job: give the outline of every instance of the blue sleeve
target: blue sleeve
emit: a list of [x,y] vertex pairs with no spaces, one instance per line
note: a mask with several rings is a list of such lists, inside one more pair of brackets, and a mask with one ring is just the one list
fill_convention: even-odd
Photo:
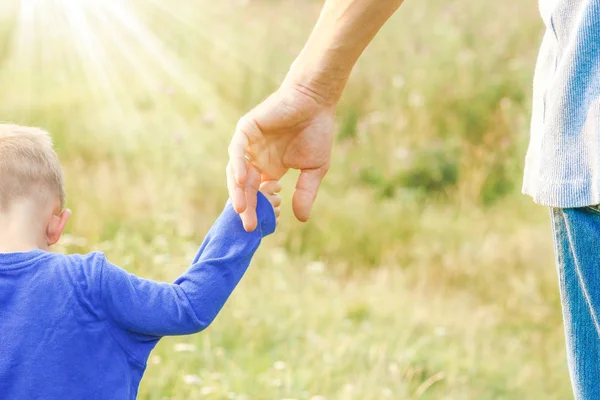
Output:
[[190,268],[172,284],[162,283],[140,278],[105,261],[101,274],[101,299],[106,316],[112,323],[129,332],[156,337],[196,333],[206,328],[213,321],[244,274],[263,237],[275,231],[276,221],[272,206],[260,192],[257,206],[258,226],[254,232],[245,232],[240,218],[229,201],[224,210],[204,240]]

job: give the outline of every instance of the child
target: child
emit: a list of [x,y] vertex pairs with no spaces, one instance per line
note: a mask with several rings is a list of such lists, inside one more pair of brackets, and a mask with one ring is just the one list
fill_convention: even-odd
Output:
[[240,219],[229,202],[202,244],[190,268],[172,284],[155,282],[137,277],[109,263],[102,253],[68,256],[47,252],[59,239],[72,211],[65,209],[62,171],[48,135],[39,129],[0,124],[0,400],[134,400],[149,354],[162,336],[191,334],[202,331],[212,322],[243,275],[262,238],[274,232],[279,211],[278,182],[266,182],[257,197],[258,229],[249,233],[244,230]]

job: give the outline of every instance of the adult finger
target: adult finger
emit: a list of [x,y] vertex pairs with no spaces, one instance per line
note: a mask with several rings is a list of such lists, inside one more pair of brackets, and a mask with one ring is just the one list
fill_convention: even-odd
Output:
[[317,195],[320,184],[327,171],[328,167],[318,168],[319,169],[302,170],[297,182],[294,194],[293,193],[292,205],[295,216],[300,221],[304,222],[308,221],[312,207]]
[[257,225],[257,217],[256,213],[257,199],[257,193],[259,189],[260,181],[260,173],[254,168],[251,167],[246,170],[248,171],[244,187],[245,193],[246,209],[240,214],[245,229],[248,233],[255,230]]
[[247,174],[247,163],[245,157],[245,152],[248,146],[248,140],[245,134],[238,127],[233,137],[228,148],[230,169],[228,169],[227,177],[228,181],[229,194],[236,212],[241,213],[246,209],[246,202],[244,194],[243,186],[245,182]]
[[244,132],[244,128],[247,124],[243,117],[238,124],[235,132],[228,148],[228,152],[236,180],[238,183],[243,184],[248,172],[247,170],[245,157],[249,144],[248,138]]
[[245,195],[244,186],[238,183],[235,178],[233,168],[230,161],[227,165],[226,172],[227,186],[234,210],[238,213],[242,213],[246,208],[246,199]]

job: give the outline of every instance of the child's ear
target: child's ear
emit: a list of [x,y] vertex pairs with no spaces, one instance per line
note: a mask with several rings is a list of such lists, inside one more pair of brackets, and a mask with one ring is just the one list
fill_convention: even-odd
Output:
[[47,242],[48,246],[52,246],[58,242],[61,236],[72,213],[70,209],[64,209],[60,214],[56,215],[52,215],[48,225],[47,232]]

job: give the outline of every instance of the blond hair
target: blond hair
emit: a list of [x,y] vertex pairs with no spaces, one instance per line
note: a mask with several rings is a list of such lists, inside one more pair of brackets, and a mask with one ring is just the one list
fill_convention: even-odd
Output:
[[20,198],[34,198],[47,201],[49,195],[59,200],[61,209],[64,207],[65,198],[63,178],[63,173],[57,156],[53,148],[52,141],[48,133],[38,128],[29,127],[7,124],[0,124],[0,207],[5,210],[16,200]]

